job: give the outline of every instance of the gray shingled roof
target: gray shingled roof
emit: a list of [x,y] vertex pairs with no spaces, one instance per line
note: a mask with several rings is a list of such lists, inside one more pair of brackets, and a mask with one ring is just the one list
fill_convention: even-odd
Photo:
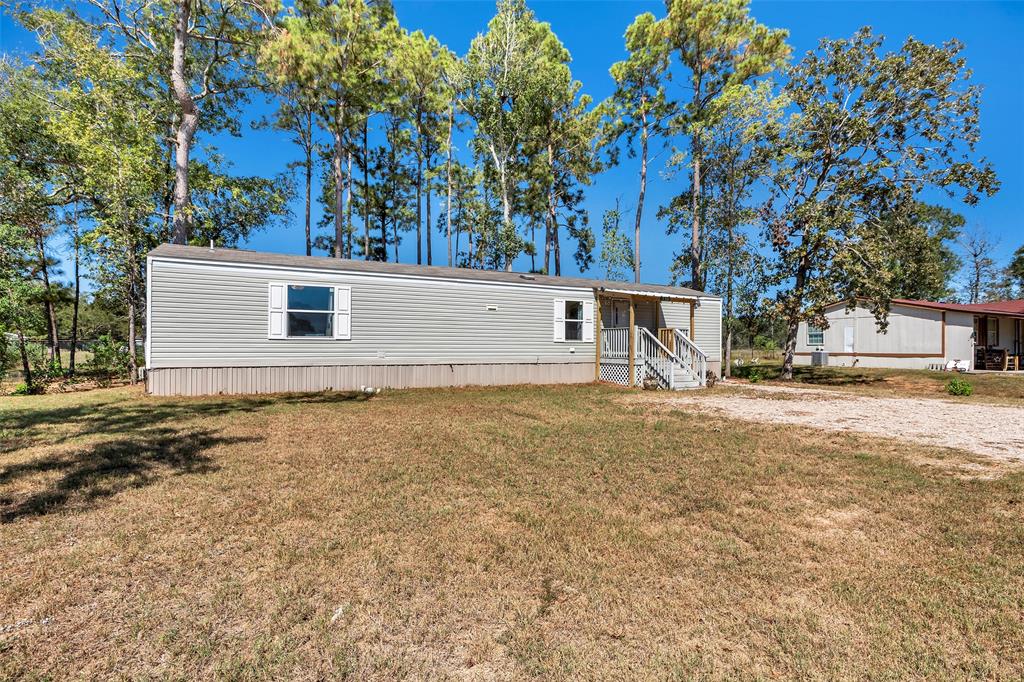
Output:
[[702,292],[683,287],[631,283],[570,277],[554,277],[545,275],[459,268],[331,258],[325,257],[278,254],[237,249],[162,244],[151,251],[149,255],[154,257],[301,268],[350,272],[405,275],[443,279],[459,279],[537,285],[578,287],[633,292],[646,295],[684,297],[709,296]]

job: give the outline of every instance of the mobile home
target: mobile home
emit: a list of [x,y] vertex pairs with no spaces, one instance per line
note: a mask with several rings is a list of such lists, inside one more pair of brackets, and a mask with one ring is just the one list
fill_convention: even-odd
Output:
[[575,383],[601,380],[674,389],[696,387],[721,370],[721,299],[687,288],[516,273],[263,253],[232,249],[160,245],[147,257],[147,389],[158,396],[250,393],[526,383]]
[[920,369],[945,367],[950,362],[962,363],[973,369],[1019,370],[1024,359],[1024,300],[973,304],[963,304],[901,299],[891,301],[887,330],[879,332],[873,314],[860,304],[850,310],[846,303],[836,303],[825,310],[827,326],[819,327],[802,323],[799,328],[796,362],[809,364],[815,351],[826,353],[828,365]]

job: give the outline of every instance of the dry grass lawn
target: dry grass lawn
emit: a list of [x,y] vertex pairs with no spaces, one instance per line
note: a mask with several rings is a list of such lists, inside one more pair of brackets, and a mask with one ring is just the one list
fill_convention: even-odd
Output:
[[[1008,404],[1024,405],[1024,372],[995,372],[956,374],[948,372],[923,370],[843,367],[812,367],[807,365],[794,367],[793,383],[810,385],[818,388],[843,390],[866,395],[888,395],[918,397],[939,397],[970,402],[990,402]],[[777,381],[781,371],[781,361],[761,360],[756,364],[747,364],[733,369],[733,374],[736,378],[745,379],[753,372],[757,372],[762,380]],[[954,376],[964,379],[973,385],[974,393],[971,397],[953,398],[947,393],[945,386]]]
[[1024,471],[1002,467],[996,475],[968,476],[961,464],[986,465],[963,453],[873,438],[729,420],[688,410],[656,411],[622,404],[620,390],[597,386],[391,392],[369,399],[334,394],[252,398],[156,399],[129,388],[0,400],[0,678],[495,679],[882,678],[1020,678],[1024,665]]

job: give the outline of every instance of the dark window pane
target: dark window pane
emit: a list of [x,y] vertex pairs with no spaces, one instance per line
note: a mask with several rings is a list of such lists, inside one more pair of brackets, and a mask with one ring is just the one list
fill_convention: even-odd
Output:
[[565,320],[583,320],[583,306],[581,302],[577,301],[565,301]]
[[821,328],[812,326],[809,325],[807,329],[807,343],[810,345],[823,345],[823,331]]
[[333,313],[316,313],[288,312],[288,336],[298,337],[309,336],[317,336],[328,337],[333,336]]
[[578,321],[565,321],[565,340],[569,341],[572,340],[582,340],[583,336],[583,323]]
[[329,311],[333,310],[334,304],[333,298],[334,292],[333,287],[306,286],[300,285],[288,285],[288,308],[294,310],[320,310]]

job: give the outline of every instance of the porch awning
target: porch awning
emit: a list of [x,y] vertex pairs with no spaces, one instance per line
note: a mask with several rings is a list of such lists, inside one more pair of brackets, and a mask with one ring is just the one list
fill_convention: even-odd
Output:
[[693,296],[689,296],[666,293],[637,290],[621,288],[597,287],[595,290],[600,293],[616,294],[653,300],[673,300],[693,302],[699,304],[699,298]]

